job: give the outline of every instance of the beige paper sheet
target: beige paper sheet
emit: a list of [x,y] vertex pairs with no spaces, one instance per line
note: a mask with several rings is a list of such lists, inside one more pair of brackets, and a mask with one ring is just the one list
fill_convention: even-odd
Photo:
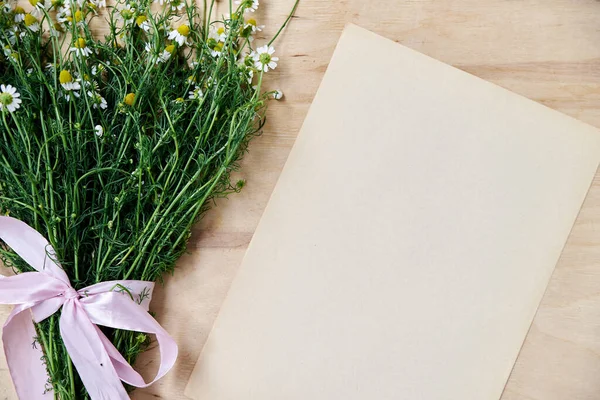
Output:
[[596,129],[351,24],[345,30],[294,147],[187,388],[187,395],[198,400],[498,400],[544,291],[600,160],[600,132]]

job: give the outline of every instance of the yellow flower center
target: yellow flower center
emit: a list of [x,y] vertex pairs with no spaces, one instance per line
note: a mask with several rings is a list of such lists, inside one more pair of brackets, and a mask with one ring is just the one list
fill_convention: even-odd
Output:
[[29,3],[34,7],[36,7],[39,2],[39,0],[29,0]]
[[73,20],[74,19],[70,16],[67,16],[66,19],[68,22],[72,22]]
[[175,45],[171,44],[171,45],[166,46],[165,51],[166,51],[172,55],[175,50]]
[[257,23],[257,21],[255,19],[251,18],[252,19],[248,19],[247,22],[248,24],[256,27]]
[[71,82],[72,82],[72,76],[69,71],[65,70],[62,70],[59,75],[59,80],[61,84],[65,84]]
[[124,9],[120,11],[121,15],[125,20],[130,20],[132,17],[133,19],[133,13],[131,10],[127,9]]
[[213,50],[221,52],[223,48],[223,43],[220,42],[218,43],[214,46]]
[[220,27],[217,29],[217,33],[220,35],[224,34],[225,33],[225,29],[224,27]]
[[188,36],[190,32],[190,27],[187,25],[182,25],[178,27],[177,30],[180,34],[184,36]]
[[86,47],[86,41],[85,39],[80,37],[75,41],[74,46],[79,49],[82,49]]
[[124,101],[127,105],[131,106],[134,104],[135,98],[135,94],[133,93],[128,93],[125,97]]
[[259,61],[263,64],[265,65],[270,63],[271,61],[271,55],[270,55],[267,53],[263,53],[259,55]]
[[145,22],[147,21],[147,17],[145,15],[141,15],[136,18],[136,23],[139,27],[140,26]]
[[77,10],[74,14],[75,21],[77,22],[81,22],[83,19],[83,13],[79,10]]
[[29,27],[30,26],[31,26],[38,22],[38,21],[34,16],[29,13],[27,13],[24,18],[25,25]]
[[5,105],[10,105],[13,101],[13,96],[9,93],[0,93],[0,104]]
[[15,14],[25,14],[25,12],[23,8],[19,6],[16,6],[14,10]]

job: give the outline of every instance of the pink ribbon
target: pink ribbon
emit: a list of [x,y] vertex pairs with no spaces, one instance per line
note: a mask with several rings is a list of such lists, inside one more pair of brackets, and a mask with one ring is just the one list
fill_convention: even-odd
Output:
[[[2,338],[9,369],[19,398],[23,400],[38,400],[53,399],[54,395],[49,391],[47,371],[41,360],[42,352],[33,323],[44,320],[62,308],[59,324],[63,342],[92,400],[123,400],[130,399],[121,381],[136,387],[147,387],[165,375],[174,365],[178,351],[176,343],[162,327],[147,313],[154,283],[141,281],[112,281],[102,282],[77,291],[72,287],[66,274],[54,260],[54,250],[43,236],[23,222],[10,217],[0,216],[0,238],[38,272],[28,272],[9,277],[0,277],[0,303],[16,305],[4,325]],[[126,330],[155,334],[160,349],[161,361],[156,378],[149,384],[130,366],[97,325]]]

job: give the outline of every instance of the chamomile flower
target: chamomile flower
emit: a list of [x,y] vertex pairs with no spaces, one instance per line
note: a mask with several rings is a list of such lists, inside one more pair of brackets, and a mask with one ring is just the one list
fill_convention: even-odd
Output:
[[187,39],[190,33],[190,27],[187,25],[182,25],[177,28],[169,32],[168,37],[169,40],[174,40],[181,46],[182,46],[187,43]]
[[257,0],[239,0],[235,2],[236,5],[240,5],[244,8],[244,12],[254,12],[258,9],[259,5],[259,1]]
[[24,23],[27,28],[33,32],[38,32],[40,29],[40,24],[37,18],[32,15],[31,13],[26,13],[24,19]]
[[106,8],[106,0],[90,0],[90,2],[98,8]]
[[94,127],[95,135],[101,138],[103,135],[104,131],[102,126],[101,125],[97,125]]
[[222,42],[218,42],[211,48],[210,52],[213,57],[217,57],[221,55],[223,50],[223,44]]
[[182,10],[185,6],[185,0],[170,0],[170,6],[172,11],[178,11]]
[[157,63],[161,62],[165,62],[169,60],[170,58],[174,53],[176,49],[175,47],[176,46],[171,44],[171,45],[166,46],[162,53],[158,56]]
[[255,66],[259,71],[267,72],[271,69],[275,69],[277,66],[278,57],[273,57],[273,54],[275,51],[274,47],[266,45],[258,48],[253,54]]
[[199,86],[195,86],[195,89],[189,92],[188,94],[188,98],[193,100],[200,99],[203,97],[203,93],[200,87]]
[[92,100],[92,105],[94,109],[99,109],[97,108],[106,109],[107,107],[107,101],[97,92],[87,91],[88,96],[93,99]]
[[265,25],[258,25],[256,20],[253,18],[251,18],[246,21],[246,25],[244,27],[245,29],[249,28],[250,29],[252,33],[261,32],[265,27]]
[[130,4],[126,4],[119,12],[118,18],[123,21],[125,25],[129,25],[133,23],[135,19],[135,8],[133,8]]
[[92,50],[87,46],[87,43],[85,39],[81,37],[79,37],[74,41],[74,45],[70,48],[70,52],[76,53],[74,54],[78,56],[84,57],[88,56],[92,54]]
[[22,7],[18,6],[16,6],[13,11],[14,11],[14,22],[16,23],[23,22],[25,18],[25,11]]
[[227,32],[225,28],[226,27],[220,27],[216,28],[215,26],[211,26],[209,33],[209,38],[212,39],[217,42],[225,42],[227,37]]
[[169,2],[168,0],[156,0],[152,1],[155,3],[159,3],[161,6]]
[[57,21],[61,26],[66,27],[72,22],[72,13],[70,7],[67,5],[60,7],[56,15],[56,19]]
[[137,26],[146,32],[149,32],[151,28],[150,22],[149,24],[147,17],[148,16],[143,15],[139,15],[136,19],[136,21],[135,21]]
[[73,19],[75,22],[77,26],[82,27],[85,25],[85,16],[83,12],[84,11],[78,10],[77,9],[73,15]]
[[2,84],[0,87],[0,110],[6,110],[11,113],[20,107],[21,102],[20,95],[14,87],[10,85],[6,85]]
[[62,70],[59,75],[59,81],[62,87],[65,91],[65,99],[70,100],[72,94],[75,97],[80,97],[79,90],[81,89],[81,85],[76,81],[73,78],[70,72],[66,70]]
[[16,25],[11,26],[13,27],[8,28],[5,32],[5,33],[8,37],[8,40],[10,44],[14,46],[16,43],[17,38],[16,37],[19,29],[18,28]]
[[29,3],[34,7],[41,10],[50,8],[51,6],[51,2],[48,0],[29,0]]
[[272,95],[275,100],[281,100],[283,97],[284,96],[282,91],[278,89],[274,91]]

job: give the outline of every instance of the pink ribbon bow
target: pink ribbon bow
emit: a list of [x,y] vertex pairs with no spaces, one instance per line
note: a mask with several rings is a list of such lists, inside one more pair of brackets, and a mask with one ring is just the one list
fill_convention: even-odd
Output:
[[[48,377],[46,369],[41,360],[43,351],[34,341],[37,335],[33,322],[41,322],[62,308],[59,324],[63,342],[92,400],[123,400],[130,399],[121,381],[137,387],[147,387],[165,375],[174,365],[178,351],[177,344],[147,312],[154,283],[141,281],[112,281],[102,282],[77,291],[72,287],[66,274],[54,260],[54,250],[43,236],[23,222],[10,217],[0,216],[0,238],[38,272],[29,272],[9,277],[0,277],[0,303],[16,305],[4,325],[2,338],[9,369],[19,398],[25,400],[42,400],[55,398],[47,388]],[[130,366],[97,325],[126,330],[155,334],[160,348],[161,364],[154,380],[148,383]]]

